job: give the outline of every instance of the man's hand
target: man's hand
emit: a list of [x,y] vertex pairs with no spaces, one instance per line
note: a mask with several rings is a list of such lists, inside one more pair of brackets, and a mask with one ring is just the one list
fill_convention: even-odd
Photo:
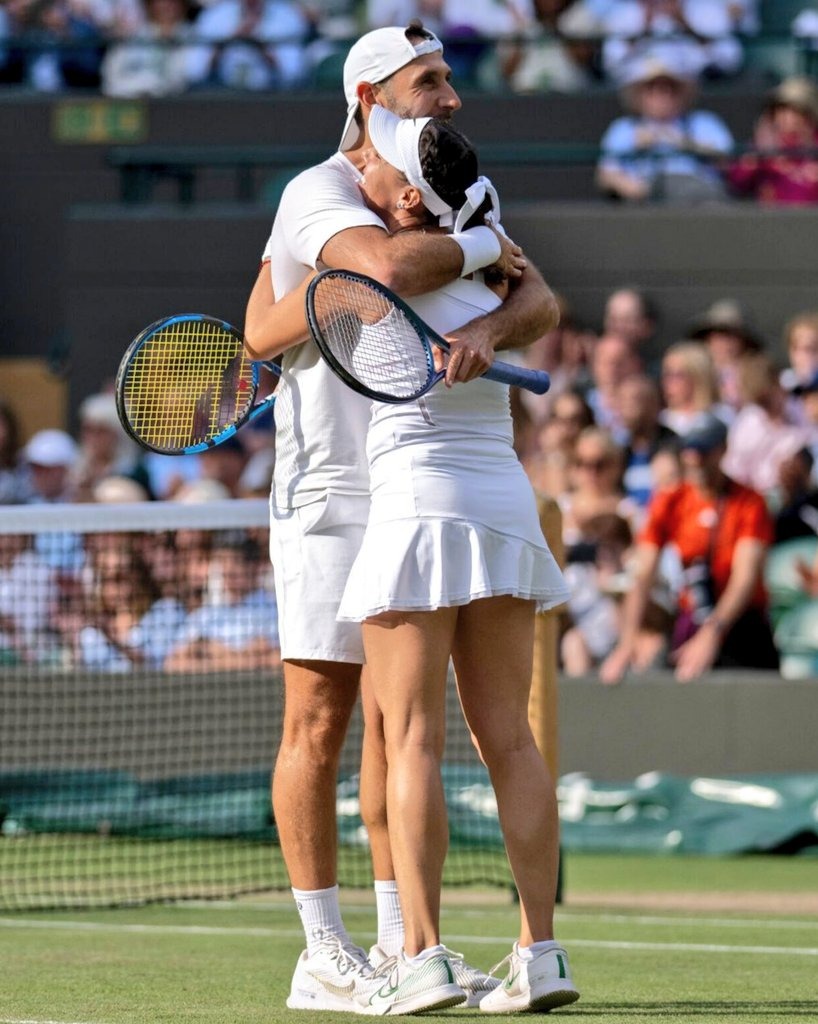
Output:
[[501,244],[501,255],[495,263],[486,268],[496,272],[504,278],[519,278],[528,265],[528,262],[524,255],[521,247],[515,243],[502,232],[494,229]]

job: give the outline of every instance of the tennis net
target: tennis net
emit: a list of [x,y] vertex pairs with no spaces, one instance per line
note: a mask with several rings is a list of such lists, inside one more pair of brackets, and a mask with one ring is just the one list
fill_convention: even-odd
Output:
[[[227,897],[289,887],[270,804],[270,775],[280,736],[283,705],[271,573],[267,555],[267,506],[265,501],[247,500],[191,505],[170,502],[127,505],[19,506],[0,508],[0,879],[0,906],[3,910],[127,905],[162,900]],[[444,776],[450,815],[451,849],[446,868],[446,884],[511,886],[492,790],[463,724],[454,688],[450,685],[447,751]],[[338,786],[339,880],[344,886],[370,886],[371,867],[357,799],[362,720],[356,711],[342,757]]]

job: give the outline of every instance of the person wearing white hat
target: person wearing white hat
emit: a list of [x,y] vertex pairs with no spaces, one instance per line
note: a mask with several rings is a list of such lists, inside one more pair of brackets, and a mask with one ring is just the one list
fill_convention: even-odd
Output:
[[728,157],[733,147],[732,135],[723,120],[712,111],[691,109],[696,88],[695,79],[665,62],[652,58],[644,58],[631,67],[623,92],[623,101],[629,112],[609,124],[600,142],[601,153],[596,176],[598,189],[613,198],[634,201],[654,200],[696,202],[723,198],[725,192],[717,162]]
[[23,459],[29,470],[32,490],[32,501],[36,503],[47,502],[69,501],[73,500],[70,484],[70,474],[79,454],[78,446],[72,437],[64,431],[50,428],[41,430],[33,435],[23,450]]
[[[413,1012],[418,991],[444,1000],[456,978],[440,939],[439,904],[448,828],[440,765],[445,733],[445,698],[450,654],[453,659],[461,705],[495,790],[500,821],[522,908],[519,938],[507,960],[508,975],[485,992],[478,1003],[482,1011],[503,1013],[553,1009],[577,1000],[565,950],[555,941],[553,919],[557,877],[559,829],[554,784],[537,749],[527,718],[533,663],[535,609],[545,611],[567,600],[568,587],[542,535],[533,490],[515,453],[508,387],[482,378],[462,387],[435,387],[418,402],[396,405],[373,402],[367,443],[371,497],[368,525],[341,601],[339,619],[363,623],[363,639],[373,693],[383,713],[388,768],[387,817],[405,925],[404,949],[394,962],[377,967],[361,1002],[373,1012]],[[374,148],[367,156],[361,190],[391,232],[460,230],[471,223],[499,221],[499,200],[490,180],[479,175],[474,147],[447,122],[432,118],[400,119],[381,107],[371,109],[368,131]],[[456,332],[461,323],[498,306],[505,284],[463,279],[409,300],[416,312],[440,334]]]
[[[365,206],[359,188],[363,156],[369,146],[366,124],[372,108],[383,105],[401,116],[451,116],[460,106],[438,38],[418,23],[368,32],[351,48],[343,70],[347,112],[339,152],[295,178],[284,191],[247,309],[245,336],[250,357],[267,358],[284,353],[276,407],[276,456],[271,505],[271,554],[275,573],[286,700],[284,727],[273,779],[273,806],[283,852],[308,944],[299,960],[287,1002],[290,1008],[355,1009],[350,992],[370,968],[366,954],[352,943],[343,924],[338,903],[335,792],[340,752],[358,692],[364,655],[359,624],[337,622],[338,605],[365,528],[369,504],[369,484],[364,446],[370,403],[347,390],[327,368],[307,336],[299,294],[311,272],[325,265],[366,273],[405,295],[427,292],[499,260],[515,285],[502,308],[478,319],[454,337],[451,377],[465,381],[489,367],[496,346],[528,343],[554,325],[557,305],[549,288],[516,246],[484,224],[455,234],[390,234],[377,214]],[[360,809],[369,833],[378,903],[378,947],[388,954],[400,950],[403,932],[386,825],[383,741],[376,704],[364,695],[365,727]],[[463,966],[462,984],[473,985],[475,999],[486,976]],[[289,337],[279,338],[284,308],[297,310]]]

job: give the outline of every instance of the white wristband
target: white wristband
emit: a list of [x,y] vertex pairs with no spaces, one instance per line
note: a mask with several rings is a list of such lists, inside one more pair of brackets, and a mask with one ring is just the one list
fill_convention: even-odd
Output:
[[476,226],[465,231],[455,233],[450,236],[460,247],[463,252],[463,265],[460,276],[462,277],[495,263],[501,255],[501,246],[500,241],[494,231],[486,226]]

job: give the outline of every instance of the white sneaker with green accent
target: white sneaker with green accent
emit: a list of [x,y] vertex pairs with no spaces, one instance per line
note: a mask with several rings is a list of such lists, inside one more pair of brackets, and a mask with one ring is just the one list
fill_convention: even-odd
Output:
[[453,969],[445,953],[436,953],[418,964],[411,963],[404,954],[386,959],[372,972],[361,987],[360,994],[356,996],[360,1013],[371,1015],[398,1015],[440,1009],[461,1004],[466,1000],[466,993],[455,981]]
[[[447,955],[452,968],[455,983],[465,991],[467,999],[461,1006],[474,1008],[478,1006],[482,998],[500,984],[500,979],[470,965],[466,962],[463,954],[444,947],[442,951]],[[377,968],[389,957],[378,944],[372,946],[368,954],[369,960],[373,968]]]
[[563,947],[555,946],[542,952],[530,959],[524,959],[519,955],[518,944],[515,942],[512,952],[492,970],[492,974],[501,967],[508,963],[508,972],[502,983],[480,1001],[480,1010],[491,1013],[510,1013],[526,1011],[546,1011],[575,1002],[581,995],[572,982],[567,954]]
[[291,1009],[357,1012],[359,1007],[356,997],[360,988],[372,973],[372,969],[363,950],[351,944],[342,944],[337,937],[327,935],[320,943],[319,948],[310,955],[304,950],[297,961],[286,1006]]

